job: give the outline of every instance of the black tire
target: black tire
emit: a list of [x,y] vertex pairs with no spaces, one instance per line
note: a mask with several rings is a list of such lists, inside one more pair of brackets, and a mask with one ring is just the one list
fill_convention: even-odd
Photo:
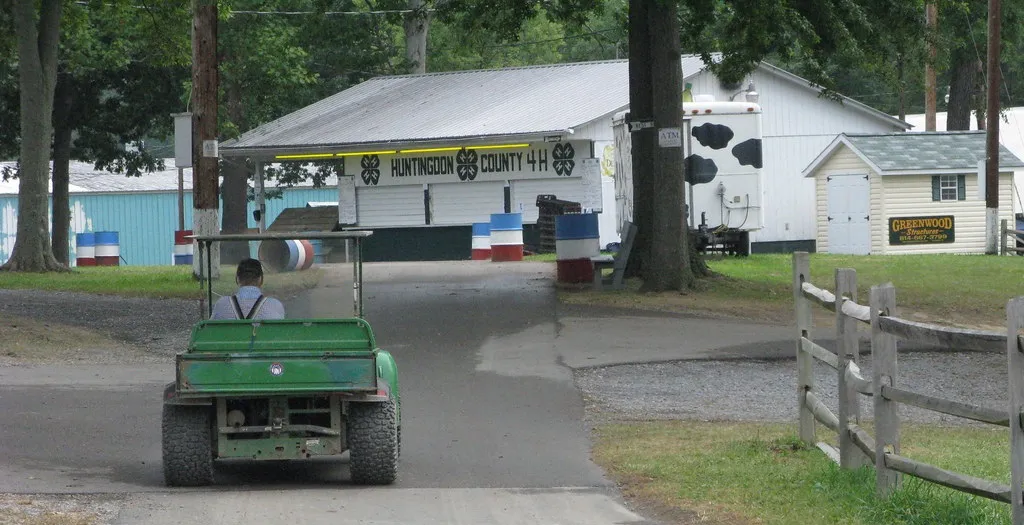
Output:
[[201,406],[186,406],[166,404],[163,406],[162,429],[162,446],[163,468],[165,483],[169,486],[203,486],[211,484],[213,480],[212,428],[211,407]]
[[363,485],[385,485],[393,483],[397,476],[398,450],[398,431],[396,407],[394,400],[379,403],[350,403],[347,425],[350,456],[350,472],[353,483]]

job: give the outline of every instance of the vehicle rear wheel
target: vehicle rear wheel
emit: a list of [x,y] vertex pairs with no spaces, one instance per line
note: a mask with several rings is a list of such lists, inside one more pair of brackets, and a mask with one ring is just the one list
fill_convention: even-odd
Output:
[[163,408],[162,427],[162,454],[165,483],[169,486],[202,486],[211,484],[213,480],[212,428],[211,409],[206,406],[188,406],[165,404]]
[[350,469],[352,481],[357,484],[372,485],[383,485],[393,483],[397,476],[398,450],[398,430],[396,405],[393,399],[382,403],[353,403],[349,405],[348,424],[348,441],[350,453]]

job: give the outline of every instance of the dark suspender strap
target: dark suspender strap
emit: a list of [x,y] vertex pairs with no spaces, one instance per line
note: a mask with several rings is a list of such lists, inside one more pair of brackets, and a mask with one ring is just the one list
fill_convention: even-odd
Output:
[[266,297],[262,295],[257,298],[257,299],[249,313],[244,319],[253,319],[259,312],[263,306],[266,301]]
[[238,301],[237,296],[233,295],[231,297],[231,301],[236,314],[236,318],[241,320],[246,318],[242,313],[240,305]]

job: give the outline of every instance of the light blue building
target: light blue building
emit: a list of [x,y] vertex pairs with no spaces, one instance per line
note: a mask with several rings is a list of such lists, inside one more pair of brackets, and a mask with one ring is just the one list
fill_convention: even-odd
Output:
[[[122,265],[170,265],[173,261],[174,233],[178,228],[179,213],[178,176],[173,159],[166,159],[166,170],[131,179],[121,174],[94,170],[90,163],[72,162],[70,177],[70,195],[71,223],[69,227],[70,258],[73,265],[76,256],[75,233],[110,231],[118,232]],[[266,200],[267,224],[271,225],[284,208],[304,207],[311,202],[337,202],[336,180],[328,180],[328,185],[318,189],[311,186],[301,186],[283,190],[282,198]],[[18,207],[18,181],[0,182],[0,265],[10,257],[16,239]],[[184,169],[184,221],[186,230],[191,228],[192,220],[191,168]],[[254,203],[250,202],[247,216],[250,228],[257,226],[252,216]]]

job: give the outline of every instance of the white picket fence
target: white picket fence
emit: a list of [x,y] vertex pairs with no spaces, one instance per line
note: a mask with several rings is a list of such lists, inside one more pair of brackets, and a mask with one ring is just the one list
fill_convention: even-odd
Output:
[[[857,303],[856,272],[852,269],[836,269],[834,293],[811,284],[809,254],[797,251],[793,257],[793,289],[796,313],[799,423],[800,439],[823,450],[844,468],[854,468],[873,463],[876,470],[876,483],[879,496],[886,497],[901,484],[901,475],[906,474],[961,491],[1012,505],[1013,525],[1024,525],[1024,507],[1021,488],[1024,481],[1024,430],[1021,425],[1024,403],[1024,341],[1020,333],[1024,325],[1024,296],[1009,300],[1007,308],[1007,331],[1003,333],[951,328],[906,320],[891,315],[896,305],[895,288],[890,284],[871,287],[868,306]],[[985,423],[1011,428],[1011,486],[950,471],[900,455],[900,420],[897,409],[898,403]],[[922,394],[898,387],[897,339],[924,343],[953,350],[1007,352],[1010,396],[1008,407],[999,409],[974,405]],[[811,334],[814,303],[836,314],[836,353],[813,342]],[[833,413],[823,401],[814,383],[815,358],[836,370],[838,381],[838,414]],[[865,377],[857,364],[859,340],[857,330],[859,324],[871,326],[872,377]],[[859,395],[871,396],[875,429],[874,437],[861,427]],[[838,433],[839,450],[816,439],[816,422]]]

